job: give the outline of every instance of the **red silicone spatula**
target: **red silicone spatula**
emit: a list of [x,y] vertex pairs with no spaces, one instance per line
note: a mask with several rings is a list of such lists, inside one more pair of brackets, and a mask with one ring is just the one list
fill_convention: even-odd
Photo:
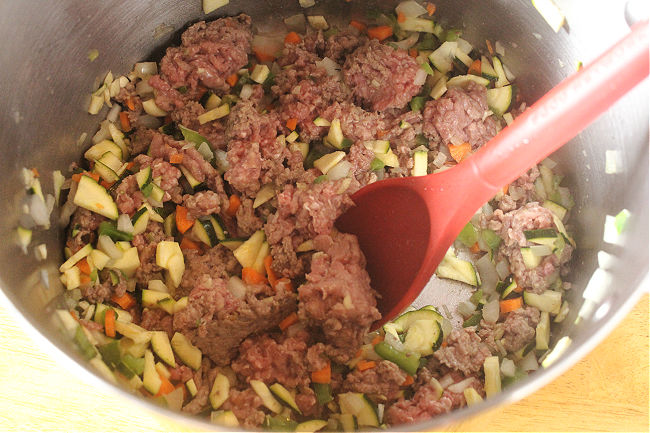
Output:
[[440,173],[424,176],[383,180],[365,187],[352,196],[356,205],[336,220],[339,230],[357,235],[362,249],[366,257],[373,287],[381,296],[378,307],[383,316],[375,327],[391,319],[412,303],[427,283],[449,247],[477,209],[493,197],[501,187],[511,182],[575,136],[649,74],[648,21],[637,24],[628,35],[593,62],[559,84],[473,155],[456,166]]

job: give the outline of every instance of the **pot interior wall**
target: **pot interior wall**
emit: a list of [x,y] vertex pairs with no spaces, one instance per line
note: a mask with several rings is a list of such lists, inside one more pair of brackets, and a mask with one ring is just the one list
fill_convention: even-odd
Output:
[[[128,2],[113,0],[97,2],[65,0],[49,3],[45,11],[41,1],[3,2],[0,6],[0,35],[8,42],[0,53],[0,92],[3,102],[0,137],[2,147],[0,197],[5,206],[0,227],[0,285],[9,299],[34,327],[71,356],[77,357],[51,324],[47,311],[61,292],[57,268],[62,256],[63,234],[59,229],[35,234],[34,244],[45,242],[48,247],[48,259],[39,263],[31,252],[25,257],[13,241],[24,194],[19,175],[21,167],[36,167],[42,172],[45,191],[53,191],[49,169],[65,170],[87,147],[101,116],[90,116],[84,111],[95,80],[109,71],[127,73],[137,60],[160,58],[169,42],[176,42],[187,24],[203,19],[199,0],[186,1],[166,0]],[[573,341],[568,353],[577,352],[595,330],[610,322],[624,305],[629,305],[642,279],[646,278],[648,262],[648,127],[648,80],[554,156],[565,172],[577,202],[574,223],[579,248],[574,260],[573,290],[567,295],[574,310],[556,332],[555,336],[569,335]],[[527,101],[533,101],[574,70],[577,60],[587,61],[627,31],[622,8],[618,13],[601,1],[589,3],[590,20],[579,20],[581,7],[566,1],[558,2],[567,12],[569,25],[556,35],[528,2],[437,0],[438,12],[443,24],[464,29],[464,37],[478,47],[483,47],[485,38],[503,42],[507,60]],[[281,17],[302,11],[297,1],[232,1],[220,14],[250,13],[262,31]],[[309,14],[321,13],[347,20],[353,17],[363,18],[371,2],[320,2]],[[617,245],[602,241],[606,215],[615,215],[625,207],[632,215],[628,229]],[[581,306],[592,301],[595,314],[576,321]],[[438,298],[442,287],[433,284],[419,301]],[[605,174],[606,153],[617,161],[617,173]],[[86,56],[90,49],[98,49],[99,57],[91,63]],[[172,31],[156,37],[166,27]],[[81,133],[88,133],[86,140],[79,140]],[[609,12],[596,17],[598,10]]]

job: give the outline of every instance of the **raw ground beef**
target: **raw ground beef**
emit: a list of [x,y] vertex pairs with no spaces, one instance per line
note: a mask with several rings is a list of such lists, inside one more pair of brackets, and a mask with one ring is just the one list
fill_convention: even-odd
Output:
[[241,273],[241,267],[230,250],[222,245],[219,244],[202,253],[196,250],[188,250],[184,251],[184,255],[186,267],[181,283],[177,290],[177,296],[183,296],[189,294],[202,277],[210,277],[226,279],[231,275],[236,275]]
[[485,358],[491,355],[490,349],[484,344],[476,333],[474,327],[467,327],[469,328],[454,329],[448,337],[446,346],[437,350],[434,355],[441,363],[452,369],[457,370],[467,375],[478,372],[482,369]]
[[414,83],[416,74],[420,68],[416,61],[404,50],[392,48],[373,39],[358,48],[348,56],[343,67],[343,75],[345,82],[352,90],[356,102],[366,108],[376,111],[380,111],[390,108],[403,108],[412,98],[418,94],[421,86]]
[[80,207],[78,207],[72,216],[69,227],[66,245],[72,253],[75,253],[85,245],[89,243],[94,243],[97,238],[96,231],[102,221],[106,221],[106,218],[100,215]]
[[361,392],[374,396],[382,401],[389,401],[396,398],[404,381],[406,380],[407,374],[395,364],[389,360],[378,361],[376,368],[368,369],[363,371],[355,370],[347,375],[343,384],[344,391]]
[[165,234],[161,223],[150,220],[145,231],[135,236],[131,244],[137,248],[140,261],[140,266],[136,271],[136,281],[141,287],[146,288],[150,279],[162,279],[162,273],[163,269],[156,264],[156,250],[157,246],[160,241],[168,241],[174,239]]
[[503,346],[507,351],[512,352],[519,350],[535,338],[535,330],[540,318],[540,312],[536,308],[527,306],[511,312],[507,315],[504,323]]
[[445,95],[437,100],[428,100],[423,111],[424,121],[422,131],[429,140],[435,144],[460,144],[468,141],[474,150],[490,140],[498,131],[498,123],[493,116],[484,116],[488,109],[486,97],[486,88],[471,81],[466,89],[456,88],[450,88]]
[[153,179],[160,178],[158,185],[165,193],[162,200],[163,202],[171,200],[176,203],[180,203],[181,201],[182,187],[180,186],[178,181],[181,175],[181,172],[178,168],[159,158],[153,159],[146,155],[142,154],[137,156],[134,160],[139,166],[142,169],[147,167],[151,167],[151,175]]

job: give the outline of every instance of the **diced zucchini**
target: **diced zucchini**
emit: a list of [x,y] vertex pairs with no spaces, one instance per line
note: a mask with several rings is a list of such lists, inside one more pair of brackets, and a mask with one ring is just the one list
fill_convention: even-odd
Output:
[[146,390],[152,394],[156,395],[160,389],[162,382],[157,371],[156,372],[153,353],[149,350],[145,351],[144,359],[143,384]]
[[296,426],[295,432],[315,432],[320,430],[327,426],[328,422],[323,420],[314,419],[307,421],[301,423]]
[[525,303],[538,309],[541,311],[553,314],[557,314],[560,312],[560,308],[562,304],[562,293],[551,290],[547,290],[541,294],[537,294],[527,291],[524,292],[523,297]]
[[112,152],[108,151],[102,155],[96,162],[103,164],[114,172],[118,177],[122,173],[124,164],[121,159]]
[[178,165],[180,166],[178,167],[181,171],[183,175],[188,182],[190,186],[194,189],[203,184],[199,181],[189,172],[189,170],[182,165]]
[[472,223],[468,222],[464,227],[459,234],[457,239],[468,248],[474,245],[478,240],[478,233],[476,229]]
[[307,156],[309,152],[309,143],[303,142],[295,142],[290,144],[289,149],[293,152],[300,152],[304,160]]
[[415,32],[435,33],[435,25],[434,21],[422,18],[412,17],[406,17],[402,22],[398,22],[399,27],[404,31]]
[[232,251],[233,251],[240,247],[245,242],[245,238],[226,238],[219,243]]
[[175,313],[176,309],[176,303],[173,298],[165,298],[158,301],[157,306],[171,315]]
[[[115,182],[119,179],[119,175],[114,171],[102,162],[97,160],[93,169],[93,173],[95,173],[105,180],[110,183]],[[108,154],[113,155],[112,152]]]
[[461,75],[450,78],[445,85],[449,88],[454,87],[466,88],[470,82],[474,82],[480,85],[487,87],[489,84],[489,80],[485,78],[473,75]]
[[413,158],[414,162],[412,172],[411,174],[414,176],[422,176],[427,175],[428,159],[428,151],[414,151]]
[[132,323],[123,322],[116,319],[115,324],[115,328],[117,332],[126,337],[131,339],[134,343],[138,344],[143,343],[148,343],[151,339],[151,332],[139,326]]
[[202,7],[205,14],[208,14],[228,4],[230,0],[202,0]]
[[152,181],[152,171],[150,166],[142,168],[139,172],[135,174],[137,183],[140,189],[141,190],[145,189]]
[[497,76],[497,81],[494,83],[497,88],[506,86],[510,84],[506,77],[506,75],[501,62],[497,56],[493,56],[492,61],[494,70]]
[[298,413],[302,415],[302,413],[299,408],[290,392],[282,385],[279,383],[275,383],[269,387],[270,391],[283,402],[287,405],[293,409]]
[[168,263],[173,256],[182,256],[182,252],[178,243],[174,241],[162,241],[157,244],[156,253],[156,264],[163,268],[167,268]]
[[339,119],[333,119],[331,123],[330,122],[330,127],[326,139],[326,143],[337,149],[342,149],[342,145],[344,138],[344,136],[341,128],[341,124]]
[[209,400],[213,409],[217,409],[228,399],[230,387],[230,383],[228,377],[221,373],[218,373],[213,383],[211,390],[209,394]]
[[174,356],[167,333],[163,331],[152,331],[151,344],[153,350],[160,359],[167,364],[172,367],[176,367]]
[[389,149],[387,153],[381,154],[375,154],[375,157],[384,163],[385,166],[398,168],[399,166],[399,161],[397,155],[393,153],[392,149]]
[[211,422],[228,427],[237,427],[240,425],[238,420],[235,415],[231,410],[220,410],[218,411],[211,412],[211,416],[210,418]]
[[80,179],[74,199],[74,204],[86,209],[104,216],[115,221],[118,217],[118,209],[112,197],[104,187],[98,184],[95,180],[88,176],[83,175]]
[[257,380],[251,380],[250,384],[253,389],[262,400],[264,406],[275,413],[280,413],[283,409],[282,405],[274,398],[269,389],[264,382]]
[[133,235],[137,235],[142,233],[146,230],[150,217],[149,210],[145,207],[141,207],[134,215],[131,219],[133,226]]
[[527,269],[533,269],[537,267],[541,262],[543,257],[539,255],[535,254],[531,247],[521,247],[520,250],[524,263]]
[[384,154],[388,153],[391,149],[389,140],[373,140],[364,142],[364,147],[372,151],[376,154]]
[[493,113],[498,116],[502,116],[506,112],[507,112],[511,104],[513,95],[512,86],[507,84],[506,86],[493,88],[487,90],[487,102],[488,106]]
[[255,209],[272,199],[275,195],[275,190],[272,183],[270,183],[265,185],[260,189],[256,195],[254,200],[253,207]]
[[64,272],[74,267],[75,264],[82,259],[90,254],[93,250],[92,244],[87,244],[79,250],[74,254],[67,259],[59,268],[59,272]]
[[307,16],[307,20],[311,27],[312,27],[317,30],[326,30],[330,27],[329,26],[324,16],[321,15],[317,16]]
[[183,334],[176,332],[171,340],[171,345],[173,350],[185,364],[195,370],[198,370],[201,366],[202,356],[202,352],[189,341]]
[[429,58],[432,64],[436,69],[444,74],[451,70],[453,60],[455,56],[456,51],[458,44],[454,41],[455,42],[445,41],[439,48],[432,52]]
[[95,161],[101,158],[105,153],[110,152],[114,154],[118,158],[123,161],[123,156],[122,149],[117,144],[110,140],[102,140],[87,150],[84,154],[85,158],[90,161]]
[[483,365],[484,369],[485,381],[485,391],[487,397],[497,394],[501,392],[501,384],[500,369],[499,358],[496,356],[491,356],[486,358]]
[[267,272],[265,272],[264,260],[270,253],[270,247],[268,242],[264,241],[261,246],[259,250],[256,258],[253,263],[252,268],[256,270],[259,273],[263,275]]
[[465,388],[463,392],[464,394],[465,399],[468,406],[472,406],[479,403],[483,401],[483,399],[480,395],[476,390],[476,389],[472,387],[467,387],[469,388]]
[[433,87],[430,93],[430,97],[435,100],[439,99],[441,97],[445,94],[448,89],[447,87],[447,83],[448,81],[446,76],[442,76],[436,83]]
[[198,390],[195,383],[193,379],[191,379],[186,382],[185,383],[187,389],[191,397],[195,397],[198,391]]
[[163,224],[163,230],[166,235],[172,237],[176,235],[177,231],[175,219],[175,212],[173,212],[165,218]]
[[349,392],[339,394],[339,404],[342,414],[351,414],[355,416],[359,426],[379,427],[379,420],[376,405],[362,393],[357,393]]
[[258,255],[260,248],[261,248],[265,238],[265,234],[262,230],[258,230],[247,240],[243,244],[233,251],[234,256],[238,260],[242,267],[252,267]]
[[125,251],[121,257],[117,259],[113,259],[106,264],[106,268],[118,269],[124,273],[127,278],[132,277],[140,266],[140,262],[137,247],[131,247]]
[[302,243],[296,248],[296,252],[305,252],[314,250],[313,240],[310,239]]
[[210,247],[214,247],[219,241],[211,221],[208,219],[201,218],[196,220],[192,228],[192,234],[198,239],[202,242]]
[[313,122],[316,126],[323,127],[329,127],[331,123],[327,120],[323,118],[319,117],[316,117],[313,121]]
[[227,116],[230,112],[230,106],[227,104],[223,104],[216,108],[210,110],[198,116],[197,119],[201,125]]
[[467,54],[463,52],[458,48],[456,49],[454,62],[455,61],[458,65],[458,63],[462,64],[463,68],[463,72],[467,70],[471,64],[473,60]]
[[150,115],[156,117],[165,117],[168,113],[164,110],[163,110],[156,104],[154,99],[150,99],[142,102],[142,106],[145,112]]
[[170,292],[155,291],[157,290],[142,289],[142,304],[144,307],[155,308],[158,306],[158,302],[165,299],[171,298]]
[[548,312],[541,312],[540,320],[536,328],[536,350],[546,350],[549,348],[550,332],[550,318]]
[[462,282],[477,287],[480,285],[480,279],[472,263],[471,262],[459,259],[452,254],[448,252],[443,259],[436,270],[436,275],[441,278],[446,278]]
[[498,76],[496,72],[490,63],[490,62],[486,56],[482,56],[481,59],[481,75],[485,78],[491,81],[496,81],[498,80]]
[[264,64],[256,64],[251,74],[251,79],[257,83],[260,84],[264,83],[270,74],[270,70],[268,66]]
[[436,320],[417,320],[409,326],[404,341],[404,349],[413,353],[418,353],[422,356],[427,356],[433,354],[434,350],[438,348],[440,343],[442,343],[442,331],[440,323]]
[[315,160],[313,164],[315,168],[319,169],[324,175],[346,156],[345,152],[341,151],[337,151],[325,155]]
[[505,280],[498,283],[496,287],[497,292],[501,294],[501,299],[505,299],[512,294],[517,287],[517,283],[512,276],[508,276]]
[[356,418],[353,414],[349,413],[342,413],[339,418],[343,432],[355,432],[358,428],[358,424]]
[[559,218],[560,220],[564,220],[565,215],[566,217],[567,209],[559,204],[554,202],[550,200],[545,200],[542,205],[545,209],[546,208]]

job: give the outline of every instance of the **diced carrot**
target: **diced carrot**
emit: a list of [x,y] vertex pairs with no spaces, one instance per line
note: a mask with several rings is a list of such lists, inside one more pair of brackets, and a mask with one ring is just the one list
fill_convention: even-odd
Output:
[[413,376],[409,375],[408,374],[406,378],[404,381],[401,385],[402,386],[408,386],[414,383],[414,379]]
[[293,31],[290,31],[285,37],[285,43],[296,44],[300,43],[302,40],[299,34]]
[[102,180],[100,183],[100,185],[104,187],[105,189],[109,190],[114,183],[115,182],[109,182],[105,180]]
[[368,28],[368,36],[372,39],[376,39],[382,41],[388,38],[393,35],[393,30],[391,26],[378,26],[376,27]]
[[509,189],[509,184],[506,185],[502,188],[502,192],[504,195],[508,193]]
[[136,301],[135,299],[130,293],[126,292],[125,294],[119,297],[115,295],[111,296],[111,300],[122,308],[122,309],[127,310],[131,308],[131,307],[135,305]]
[[80,277],[80,283],[83,285],[88,284],[92,281],[91,280],[90,276],[85,274],[81,274]]
[[415,48],[410,48],[408,51],[409,56],[415,58],[418,56],[418,50]]
[[356,365],[356,368],[360,371],[364,371],[376,367],[376,362],[371,360],[371,361],[360,360]]
[[82,176],[85,175],[92,178],[96,181],[99,182],[100,177],[98,174],[90,172],[85,171],[81,173],[76,173],[71,176],[72,180],[78,183],[81,179]]
[[128,163],[127,162],[126,169],[129,170],[134,167],[135,163],[132,161]]
[[115,310],[108,308],[105,313],[104,323],[105,333],[107,337],[114,338],[116,334],[115,327]]
[[359,358],[363,355],[363,351],[360,347],[355,354],[354,358]]
[[122,110],[119,115],[121,127],[124,132],[128,132],[131,130],[131,126],[129,117],[127,112],[123,111]]
[[480,249],[478,242],[476,242],[470,247],[470,251],[473,253],[477,253],[481,250]]
[[468,69],[468,74],[479,76],[481,76],[481,59],[477,59],[473,61]]
[[97,208],[101,210],[102,209],[104,209],[104,205],[98,202],[96,202],[95,205]]
[[436,9],[436,5],[432,3],[427,3],[426,6],[427,12],[429,16],[431,16],[435,13]]
[[516,297],[518,298],[508,299],[500,301],[500,310],[501,314],[505,314],[512,311],[516,310],[522,307],[523,303],[522,302],[522,297]]
[[126,101],[127,105],[127,107],[130,109],[128,110],[134,111],[135,109],[135,104],[132,97],[128,97]]
[[494,50],[490,41],[486,39],[486,45],[489,53],[492,57],[494,54]]
[[522,293],[524,289],[515,281],[516,282],[516,286],[513,290],[513,292],[518,293]]
[[269,255],[264,258],[264,265],[269,283],[274,289],[278,281],[277,277],[274,272],[272,268],[272,257],[273,256]]
[[331,364],[329,360],[326,366],[320,370],[315,371],[311,373],[311,378],[313,383],[325,384],[329,384],[331,381]]
[[84,256],[84,258],[80,260],[76,263],[76,265],[83,274],[89,275],[91,272],[90,266],[87,260]]
[[293,312],[281,321],[278,325],[280,329],[284,331],[286,329],[290,326],[294,324],[298,321],[298,317],[296,312]]
[[254,49],[254,53],[258,61],[262,63],[267,62],[271,62],[275,60],[275,56],[269,53]]
[[168,394],[171,392],[175,390],[175,388],[173,384],[165,377],[164,376],[159,374],[159,376],[162,382],[159,390],[157,394],[156,393],[156,397]]
[[453,159],[459,164],[469,154],[471,149],[471,145],[467,142],[457,145],[449,144],[448,147],[450,153]]
[[72,175],[71,178],[73,181],[79,183],[80,179],[81,179],[82,173],[76,173]]
[[406,21],[406,17],[404,13],[402,12],[398,12],[397,17],[397,21],[400,23],[402,23]]
[[32,168],[31,170],[35,178],[36,178],[40,177],[39,170],[38,172],[37,168]]
[[194,250],[201,251],[202,249],[200,244],[190,239],[186,236],[181,240],[180,246],[181,250]]
[[184,233],[192,227],[195,221],[189,217],[187,208],[178,204],[176,207],[176,217],[175,215],[177,229],[178,229],[180,233]]
[[291,280],[288,278],[284,277],[279,279],[278,279],[274,287],[276,291],[279,291],[284,290],[288,292],[293,292],[294,290]]
[[69,312],[71,316],[72,316],[74,320],[78,322],[79,320],[79,319],[76,312],[72,310],[69,311]]
[[383,138],[387,133],[387,131],[385,130],[380,129],[376,131],[377,138]]
[[373,346],[377,344],[382,341],[383,341],[384,338],[380,335],[376,335],[371,342],[371,343]]
[[289,130],[294,131],[296,128],[298,119],[296,118],[291,118],[287,120],[286,125],[286,126]]
[[231,74],[233,75],[228,76],[226,80],[228,84],[232,87],[234,87],[236,84],[238,80],[238,77],[236,73]]
[[183,162],[184,156],[182,153],[175,153],[170,156],[169,161],[172,164],[180,164]]
[[244,267],[242,270],[242,280],[247,284],[261,284],[265,282],[266,278],[260,273],[252,267]]
[[448,344],[447,341],[443,341],[441,345],[441,347],[447,347]]
[[240,199],[237,195],[234,194],[229,197],[229,206],[226,211],[226,213],[230,216],[235,216],[236,213],[241,204],[241,200]]
[[363,32],[365,32],[367,27],[366,26],[365,24],[355,20],[351,20],[350,22],[350,26],[354,27],[360,31]]
[[99,182],[100,178],[100,175],[96,173],[90,172],[84,172],[84,175],[88,176],[95,180],[97,182]]

